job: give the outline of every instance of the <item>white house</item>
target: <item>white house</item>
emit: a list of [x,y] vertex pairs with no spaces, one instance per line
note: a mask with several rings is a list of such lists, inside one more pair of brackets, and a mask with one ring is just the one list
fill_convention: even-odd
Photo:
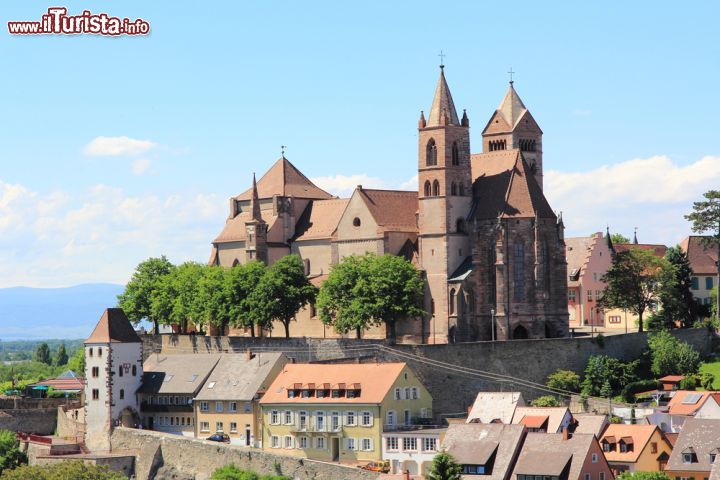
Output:
[[110,449],[109,437],[114,424],[119,423],[130,426],[135,425],[139,420],[136,392],[140,385],[142,374],[142,343],[122,309],[109,307],[103,314],[89,338],[84,342],[85,356],[85,418],[86,422],[85,445],[92,451],[106,451]]
[[390,474],[398,474],[408,472],[412,475],[425,475],[428,471],[434,457],[438,453],[447,428],[432,428],[430,429],[413,429],[391,431],[382,433],[382,459],[390,462]]

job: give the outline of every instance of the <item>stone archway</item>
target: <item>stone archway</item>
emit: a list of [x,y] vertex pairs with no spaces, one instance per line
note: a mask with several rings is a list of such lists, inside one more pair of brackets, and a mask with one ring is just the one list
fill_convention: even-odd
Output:
[[512,340],[513,339],[528,339],[528,333],[527,329],[523,326],[521,325],[517,325],[513,330]]
[[120,413],[118,417],[119,423],[121,426],[135,428],[142,423],[140,417],[136,411],[130,407],[125,407]]

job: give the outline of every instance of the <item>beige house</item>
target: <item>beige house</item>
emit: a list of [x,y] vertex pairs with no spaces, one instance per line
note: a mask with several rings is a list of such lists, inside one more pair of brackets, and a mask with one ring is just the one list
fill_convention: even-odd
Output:
[[194,399],[195,431],[195,438],[205,438],[214,433],[226,433],[230,438],[231,443],[246,446],[261,447],[260,428],[261,419],[258,401],[284,366],[289,361],[282,353],[274,352],[253,353],[248,351],[242,354],[223,354],[210,375]]
[[612,263],[613,247],[608,231],[605,235],[600,231],[589,237],[566,238],[566,255],[568,266],[568,301],[569,323],[570,327],[593,326],[606,326],[606,317],[603,310],[598,307],[598,301],[607,285],[601,279]]
[[[422,112],[418,122],[417,191],[376,190],[358,186],[349,199],[338,199],[314,184],[283,156],[245,192],[230,199],[229,214],[221,233],[213,240],[209,264],[229,267],[257,259],[270,264],[285,255],[296,253],[303,259],[306,273],[315,285],[321,285],[333,265],[348,255],[369,253],[402,255],[419,267],[426,282],[423,317],[407,319],[396,326],[399,341],[424,343],[562,337],[568,335],[567,284],[563,219],[557,217],[543,193],[542,130],[511,84],[497,109],[491,113],[482,133],[481,153],[471,153],[469,118],[465,112],[459,117],[442,68],[427,117]],[[290,333],[295,336],[334,337],[338,334],[322,326],[312,305],[299,313]],[[367,338],[385,338],[385,330],[377,327],[362,333]]]
[[174,354],[170,355],[152,354],[144,363],[143,368],[144,372],[138,393],[144,428],[191,437],[195,435],[195,418],[193,408],[193,400],[220,359],[221,354]]

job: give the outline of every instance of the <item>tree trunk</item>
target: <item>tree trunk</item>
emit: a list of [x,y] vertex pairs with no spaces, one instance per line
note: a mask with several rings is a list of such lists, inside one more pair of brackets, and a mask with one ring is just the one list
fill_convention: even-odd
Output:
[[159,330],[159,321],[155,319],[153,320],[154,330],[154,334],[157,335],[160,333]]
[[396,341],[396,334],[395,321],[387,321],[386,319],[386,323],[388,332],[388,338],[389,342],[391,345],[395,345]]
[[358,327],[356,329],[356,339],[361,339],[361,329],[362,328]]
[[255,331],[255,326],[254,322],[251,322],[250,325],[251,338],[255,338],[256,334]]
[[283,320],[283,324],[285,329],[285,338],[290,338],[290,334],[289,327],[290,320]]
[[639,318],[638,321],[639,332],[641,333],[645,330],[643,330],[643,311],[641,311],[637,313]]

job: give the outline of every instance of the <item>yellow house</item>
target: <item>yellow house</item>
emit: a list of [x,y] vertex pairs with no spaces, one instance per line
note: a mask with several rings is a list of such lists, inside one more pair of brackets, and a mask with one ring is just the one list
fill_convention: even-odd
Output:
[[383,432],[429,422],[432,415],[432,398],[406,363],[369,363],[365,364],[287,364],[260,401],[262,412],[262,449],[319,460],[350,462],[380,460],[382,456],[381,436]]
[[665,437],[663,433],[656,425],[642,424],[609,424],[600,438],[600,444],[607,461],[616,476],[626,471],[633,472],[639,471],[652,472],[664,471],[672,451],[672,447]]
[[276,352],[253,353],[249,350],[242,354],[223,354],[212,372],[194,399],[195,438],[205,438],[215,433],[223,433],[229,435],[231,443],[245,446],[260,447],[260,410],[258,401],[284,366],[288,360],[282,353]]

